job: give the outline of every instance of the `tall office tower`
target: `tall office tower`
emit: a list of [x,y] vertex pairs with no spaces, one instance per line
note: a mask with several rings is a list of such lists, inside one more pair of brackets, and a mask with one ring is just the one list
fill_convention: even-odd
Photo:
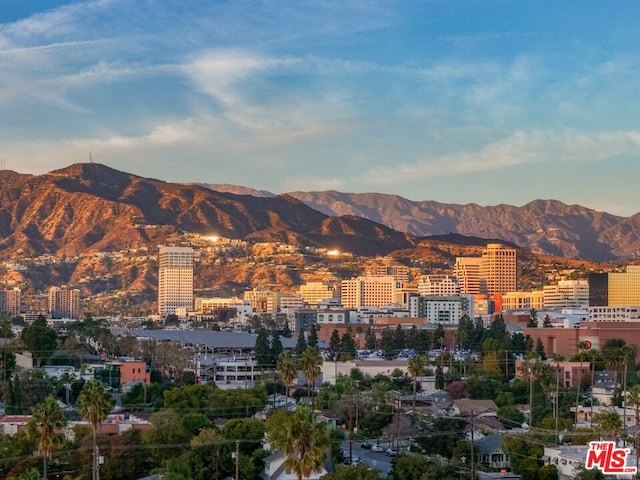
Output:
[[396,280],[404,284],[408,283],[410,280],[410,272],[409,267],[402,265],[375,265],[367,268],[367,276],[392,276]]
[[19,316],[21,312],[21,292],[20,288],[16,287],[12,289],[8,289],[0,290],[0,313],[5,314],[12,317]]
[[457,257],[456,260],[453,271],[453,275],[457,277],[460,287],[460,293],[465,294],[480,294],[480,266],[482,262],[482,257]]
[[493,294],[500,293],[505,293],[517,290],[517,274],[516,249],[504,246],[503,244],[491,243],[482,251],[482,260],[480,266],[480,293]]
[[400,288],[401,284],[392,276],[367,276],[341,281],[341,301],[344,308],[356,308],[365,306],[372,307],[382,307],[394,303],[396,289]]
[[48,294],[48,308],[50,318],[57,319],[61,318],[80,319],[80,289],[70,289],[66,287],[50,287]]
[[418,293],[422,296],[445,296],[460,295],[461,288],[457,277],[450,275],[426,275],[419,279],[417,287]]
[[194,248],[188,247],[161,246],[159,250],[159,276],[158,299],[158,312],[161,317],[165,317],[170,314],[176,314],[176,309],[183,308],[190,311],[193,307]]

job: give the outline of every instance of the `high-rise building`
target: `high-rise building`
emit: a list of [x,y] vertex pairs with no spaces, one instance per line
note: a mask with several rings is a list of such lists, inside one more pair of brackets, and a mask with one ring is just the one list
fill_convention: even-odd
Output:
[[21,292],[20,288],[16,287],[15,288],[9,289],[0,290],[0,313],[13,317],[21,315]]
[[55,319],[65,318],[76,319],[80,319],[80,289],[72,289],[65,287],[50,287],[48,294],[48,308],[50,318]]
[[505,293],[517,290],[517,268],[516,249],[497,243],[490,243],[486,247],[482,252],[480,268],[480,293],[492,294],[501,293]]
[[480,294],[480,266],[482,262],[482,257],[457,257],[452,274],[458,279],[461,294]]
[[158,298],[158,312],[161,317],[176,313],[176,309],[184,308],[189,311],[193,309],[193,288],[194,266],[194,250],[190,247],[161,246],[159,250],[159,275]]
[[400,282],[396,280],[393,276],[365,276],[341,281],[341,301],[344,308],[356,308],[364,306],[373,307],[382,307],[394,303],[396,289],[401,287]]
[[461,288],[457,277],[450,275],[439,275],[429,275],[423,276],[419,279],[417,287],[418,293],[423,296],[443,296],[460,295]]

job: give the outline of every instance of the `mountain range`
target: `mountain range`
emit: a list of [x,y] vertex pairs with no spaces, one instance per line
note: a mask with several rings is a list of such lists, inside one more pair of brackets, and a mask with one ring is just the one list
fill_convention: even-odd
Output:
[[[490,239],[501,239],[535,253],[600,262],[622,262],[640,258],[640,213],[629,217],[622,217],[576,205],[568,205],[556,200],[536,199],[520,207],[506,204],[491,206],[447,204],[434,201],[412,201],[397,195],[374,193],[348,193],[333,191],[310,192],[294,191],[286,194],[299,200],[314,209],[331,216],[355,215],[419,237],[446,235],[453,233]],[[223,184],[205,184],[210,189],[267,197],[274,195],[263,190],[255,190],[245,187]]]
[[[309,192],[294,192],[278,195],[237,186],[171,183],[126,173],[97,163],[80,163],[42,175],[29,175],[5,170],[0,172],[0,257],[10,258],[20,255],[36,256],[41,254],[72,255],[94,251],[111,251],[169,242],[177,231],[210,234],[259,242],[279,242],[303,246],[335,248],[358,255],[384,255],[394,251],[415,248],[428,237],[474,243],[499,239],[536,253],[597,261],[625,261],[640,257],[640,215],[622,217],[552,200],[535,200],[521,207],[503,205],[483,207],[475,204],[454,205],[428,201],[410,201],[400,196],[373,193]],[[480,238],[463,240],[459,235]]]

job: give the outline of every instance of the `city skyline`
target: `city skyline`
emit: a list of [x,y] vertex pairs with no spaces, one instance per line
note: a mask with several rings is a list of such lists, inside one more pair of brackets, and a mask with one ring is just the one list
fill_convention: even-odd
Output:
[[522,205],[536,198],[551,198],[625,216],[637,213],[640,196],[633,182],[639,172],[640,130],[634,122],[640,101],[635,93],[640,37],[634,23],[640,5],[625,0],[614,8],[599,2],[363,2],[204,2],[148,1],[117,0],[8,2],[0,4],[0,64],[6,73],[0,84],[1,165],[14,171],[38,174],[91,159],[127,172],[172,182],[229,183],[279,193],[297,190],[395,193],[409,199],[459,203]]

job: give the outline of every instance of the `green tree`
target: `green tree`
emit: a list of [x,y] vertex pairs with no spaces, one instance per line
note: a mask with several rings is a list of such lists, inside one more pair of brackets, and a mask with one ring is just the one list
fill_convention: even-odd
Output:
[[[143,431],[142,438],[143,442],[151,448],[152,455],[156,462],[160,462],[170,454],[177,456],[176,454],[182,451],[181,445],[188,440],[188,436],[183,425],[180,415],[172,409],[164,409],[151,415],[150,420],[152,428]],[[199,432],[200,433],[209,429],[204,429]]]
[[318,422],[316,417],[312,410],[305,406],[299,406],[295,413],[289,415],[284,419],[273,416],[267,419],[267,438],[273,449],[281,451],[285,459],[285,468],[292,471],[299,480],[309,476],[314,472],[320,472],[324,462],[326,453],[330,447],[328,429],[326,422]]
[[32,468],[21,473],[17,476],[9,476],[7,480],[39,480],[40,478],[40,474],[37,469]]
[[537,328],[538,326],[538,316],[537,312],[535,308],[532,308],[529,313],[529,319],[528,319],[526,327],[529,328]]
[[31,353],[38,366],[42,365],[43,361],[50,357],[56,347],[57,332],[46,325],[46,319],[41,315],[32,323],[23,329],[20,337],[26,347]]
[[334,361],[338,361],[340,355],[341,347],[340,335],[337,329],[334,329],[331,334],[329,342],[328,351],[328,356],[329,360]]
[[279,332],[276,328],[273,328],[271,332],[270,351],[270,362],[269,360],[270,367],[274,368],[276,366],[279,355],[283,352],[283,347]]
[[355,358],[357,351],[357,347],[355,341],[352,336],[349,329],[343,334],[343,335],[340,341],[340,360],[345,361],[351,360]]
[[309,331],[309,334],[307,338],[307,343],[309,347],[318,349],[318,336],[317,327],[315,324],[311,324]]
[[361,463],[355,467],[343,465],[338,465],[334,471],[335,472],[328,473],[320,477],[320,480],[382,480],[383,477],[375,470],[370,469],[367,465]]
[[77,404],[79,413],[90,424],[92,432],[93,457],[92,476],[93,480],[97,480],[99,467],[97,445],[96,440],[100,423],[107,418],[115,403],[114,397],[109,393],[105,392],[103,385],[97,380],[89,380],[84,386],[82,391],[78,397]]
[[297,379],[299,370],[298,366],[298,362],[291,352],[287,351],[283,351],[280,355],[277,362],[277,369],[285,385],[286,391],[286,396],[289,397],[290,392],[289,390],[292,383]]
[[299,356],[305,351],[308,346],[306,340],[304,330],[300,330],[298,334],[295,350],[296,355]]
[[113,435],[108,438],[108,445],[105,446],[106,451],[104,464],[100,468],[100,476],[101,480],[125,480],[131,478],[141,478],[147,474],[154,464],[146,449],[140,447],[142,443],[142,431],[137,429],[133,429],[124,432],[117,435]]
[[416,407],[417,380],[417,376],[418,377],[424,374],[424,371],[428,363],[428,359],[425,355],[417,354],[410,358],[408,362],[408,371],[412,378],[413,382],[413,406],[414,412]]
[[255,344],[254,350],[256,358],[257,366],[262,369],[267,368],[269,365],[271,357],[271,352],[269,338],[269,334],[265,328],[261,327],[258,331]]
[[64,441],[64,437],[62,430],[66,425],[66,420],[62,411],[54,397],[49,396],[41,403],[34,407],[31,418],[28,423],[28,427],[29,435],[36,440],[38,451],[43,456],[43,479],[47,480],[47,463],[56,447]]
[[365,333],[365,348],[369,350],[376,350],[377,348],[377,340],[374,332],[373,332],[372,328],[368,328]]

